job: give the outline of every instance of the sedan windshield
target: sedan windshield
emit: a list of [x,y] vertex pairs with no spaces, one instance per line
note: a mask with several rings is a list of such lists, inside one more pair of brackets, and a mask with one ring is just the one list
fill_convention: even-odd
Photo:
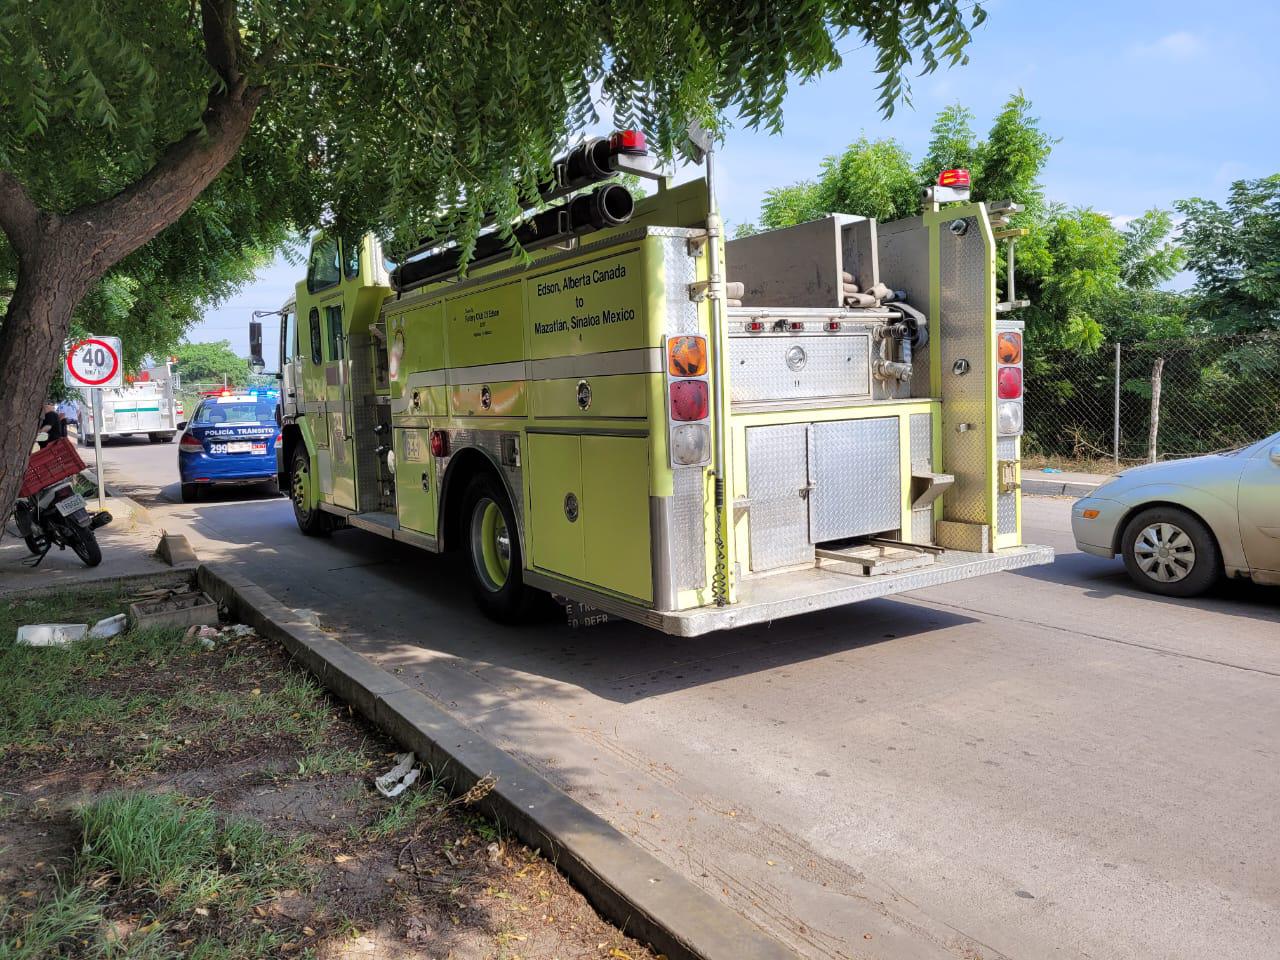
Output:
[[275,399],[218,398],[203,403],[196,413],[193,424],[198,426],[229,425],[251,425],[275,422]]

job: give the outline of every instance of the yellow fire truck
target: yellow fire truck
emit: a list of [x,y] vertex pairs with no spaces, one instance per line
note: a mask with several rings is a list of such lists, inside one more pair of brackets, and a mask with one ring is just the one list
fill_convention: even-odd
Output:
[[353,527],[464,560],[480,607],[498,620],[518,621],[541,592],[672,634],[692,636],[1052,560],[1052,550],[1020,542],[1019,438],[1022,428],[1022,325],[1010,317],[1016,301],[997,302],[996,259],[1013,205],[969,203],[965,171],[947,171],[927,196],[923,215],[889,223],[844,214],[724,243],[709,156],[706,177],[677,186],[658,178],[656,195],[636,200],[609,176],[646,170],[643,137],[630,132],[585,142],[561,160],[537,199],[541,210],[513,229],[527,256],[515,257],[495,232],[482,236],[464,272],[457,248],[423,247],[393,267],[371,235],[352,243],[322,233],[312,243],[306,277],[281,315],[282,432],[280,478],[306,535]]

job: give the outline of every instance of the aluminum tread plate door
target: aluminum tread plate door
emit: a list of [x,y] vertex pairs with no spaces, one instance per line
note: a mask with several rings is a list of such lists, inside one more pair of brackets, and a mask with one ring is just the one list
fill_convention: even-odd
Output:
[[844,335],[794,336],[761,335],[729,337],[730,390],[732,403],[832,398],[865,399],[871,396],[870,365],[871,338],[867,332]]
[[810,540],[815,544],[874,533],[898,530],[902,527],[902,515],[899,422],[897,417],[816,423],[811,426],[810,471],[814,485],[810,498]]
[[761,571],[814,560],[813,547],[808,538],[808,501],[805,496],[808,485],[807,444],[806,424],[748,427],[746,434],[749,516],[750,561],[752,571]]
[[[1013,534],[1018,530],[1017,502],[1018,494],[1016,490],[1000,493],[997,497],[997,520],[996,529],[998,534]],[[997,438],[997,461],[1017,461],[1019,457],[1019,438],[1014,436]]]

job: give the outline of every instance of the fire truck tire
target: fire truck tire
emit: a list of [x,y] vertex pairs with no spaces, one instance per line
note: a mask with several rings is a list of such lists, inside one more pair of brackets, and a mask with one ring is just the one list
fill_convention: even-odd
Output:
[[299,442],[293,453],[289,472],[290,482],[289,493],[298,527],[305,536],[326,536],[332,531],[332,523],[328,515],[321,510],[319,504],[311,501],[310,462],[305,446]]
[[171,432],[154,432],[148,434],[149,441],[154,444],[169,443],[174,439],[175,434]]
[[522,555],[514,511],[500,482],[491,475],[482,473],[473,478],[466,489],[463,500],[463,546],[474,597],[483,612],[493,620],[508,624],[524,622],[532,618],[539,598],[537,592],[524,585]]
[[1127,572],[1140,587],[1151,592],[1170,597],[1191,597],[1206,592],[1219,578],[1223,568],[1221,553],[1214,536],[1204,523],[1188,511],[1172,506],[1155,506],[1139,512],[1126,525],[1120,544]]

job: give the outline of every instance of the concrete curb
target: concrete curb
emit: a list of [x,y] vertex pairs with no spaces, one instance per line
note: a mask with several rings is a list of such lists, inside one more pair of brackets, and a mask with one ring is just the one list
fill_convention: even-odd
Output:
[[[56,589],[75,590],[86,588],[96,590],[107,586],[118,585],[122,588],[143,587],[188,587],[195,582],[197,568],[193,565],[137,574],[113,575],[107,574],[101,577],[69,581],[56,585]],[[0,596],[7,600],[38,594],[46,594],[52,588],[48,582],[37,586],[33,585],[7,589],[0,586]]]
[[487,775],[497,780],[493,789],[477,806],[530,846],[538,849],[587,896],[594,907],[617,927],[675,960],[793,960],[799,956],[631,842],[620,832],[514,758],[455,721],[423,695],[299,617],[272,596],[222,564],[202,564],[197,571],[198,586],[263,636],[278,641],[329,688],[448,780],[456,794],[466,791]]
[[1024,477],[1022,481],[1022,490],[1024,494],[1040,496],[1060,496],[1081,497],[1091,495],[1100,484],[1060,481],[1044,479],[1029,479]]

